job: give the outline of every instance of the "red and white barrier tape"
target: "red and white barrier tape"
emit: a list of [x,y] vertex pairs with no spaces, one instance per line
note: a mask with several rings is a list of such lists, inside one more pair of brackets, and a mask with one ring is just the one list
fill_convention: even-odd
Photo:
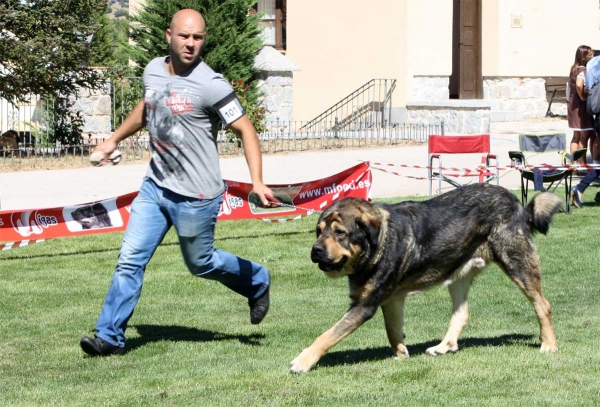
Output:
[[[396,164],[382,163],[372,163],[372,165],[392,166],[404,168],[430,169],[433,170],[458,171],[465,173],[480,172],[486,170],[507,170],[515,167],[499,167],[493,166],[489,167],[487,166],[481,165],[475,168],[446,167],[419,166],[419,165]],[[378,169],[380,168],[372,167]]]
[[571,170],[569,171],[588,170],[596,170],[600,169],[600,165],[596,164],[592,165],[580,165],[562,166],[558,166],[547,164],[540,164],[536,165],[532,165],[516,166],[513,168],[520,170],[528,169],[536,171],[549,170],[559,170],[564,171]]
[[[380,171],[389,173],[394,175],[420,180],[429,180],[429,177],[424,177],[412,176],[406,175],[391,171],[381,168],[376,167],[372,167],[372,168]],[[477,173],[484,173],[489,171],[481,170],[476,173],[472,172],[454,173],[451,174],[447,173],[442,174],[445,177],[460,177],[477,175]],[[432,179],[438,179],[439,177],[437,173],[434,173]]]
[[410,178],[420,180],[429,180],[429,178],[427,177],[421,177],[404,175],[399,173],[376,167],[371,167],[374,169],[384,172],[392,174],[397,176],[401,176],[406,178]]
[[[417,165],[383,163],[372,163],[372,165],[391,166],[406,168],[426,169],[450,171],[460,171],[464,174],[476,172],[480,172],[484,170],[511,170],[515,169],[517,170],[530,169],[537,170],[535,169],[554,170],[570,170],[574,171],[579,170],[584,170],[600,169],[600,164],[583,164],[563,166],[559,166],[543,163],[539,164],[510,166],[505,167],[485,166],[482,165],[475,168],[447,167],[437,167]],[[376,169],[381,170],[380,168],[372,167]]]
[[0,251],[6,251],[15,248],[22,247],[38,243],[42,243],[45,242],[45,239],[41,239],[37,240],[26,240],[7,243],[0,244]]

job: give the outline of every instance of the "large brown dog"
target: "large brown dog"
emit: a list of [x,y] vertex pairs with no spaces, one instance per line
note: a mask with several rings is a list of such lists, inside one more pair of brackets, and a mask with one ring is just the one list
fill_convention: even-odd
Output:
[[403,312],[405,297],[440,285],[449,287],[453,307],[449,329],[439,344],[425,351],[432,356],[458,351],[458,339],[468,319],[467,295],[473,278],[490,262],[495,262],[522,291],[534,307],[540,326],[541,351],[556,351],[556,341],[550,310],[550,305],[542,293],[540,265],[536,247],[531,236],[536,231],[545,234],[548,230],[552,217],[560,208],[562,199],[551,193],[539,193],[524,209],[513,194],[504,188],[487,184],[476,184],[462,187],[425,202],[405,202],[393,205],[371,203],[355,198],[346,198],[328,207],[321,215],[316,228],[317,240],[312,247],[311,258],[329,278],[348,276],[351,302],[349,309],[337,324],[317,338],[311,346],[303,350],[291,363],[291,372],[308,372],[329,349],[372,317],[381,305],[388,338],[395,356],[400,358],[409,356],[403,337]]

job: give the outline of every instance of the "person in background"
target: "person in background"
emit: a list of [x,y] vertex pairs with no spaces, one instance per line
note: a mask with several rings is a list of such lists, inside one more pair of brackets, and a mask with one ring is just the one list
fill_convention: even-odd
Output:
[[91,356],[108,356],[124,352],[126,326],[140,297],[146,266],[169,229],[175,227],[186,266],[196,276],[217,281],[246,298],[250,309],[250,323],[255,324],[261,323],[269,308],[270,272],[263,266],[214,248],[214,231],[225,187],[220,171],[216,139],[220,122],[224,122],[241,138],[255,193],[263,206],[270,207],[276,205],[273,193],[262,181],[262,161],[259,140],[255,129],[230,84],[219,74],[214,72],[200,57],[206,37],[205,21],[200,13],[189,8],[175,12],[165,36],[170,46],[169,55],[153,59],[144,69],[144,97],[108,140],[97,146],[94,150],[105,154],[104,162],[117,147],[118,143],[146,126],[151,138],[152,158],[138,195],[132,203],[130,216],[112,281],[96,325],[95,337],[84,336],[79,343],[83,351]]
[[[583,208],[583,194],[590,184],[600,177],[600,170],[597,168],[592,168],[576,186],[571,189],[571,198],[573,206],[579,208]],[[593,53],[594,57],[586,64],[586,72],[584,82],[586,93],[595,86],[600,83],[600,49]],[[596,136],[594,141],[591,146],[592,159],[594,165],[600,165],[600,115],[596,115],[594,119],[594,129]],[[595,201],[600,203],[600,192],[595,195]]]
[[[569,84],[570,91],[567,103],[567,115],[569,128],[573,131],[573,137],[570,144],[570,152],[572,155],[575,150],[586,148],[590,139],[595,136],[594,129],[594,117],[587,112],[585,99],[587,95],[586,89],[584,85],[585,81],[586,67],[587,62],[593,58],[595,52],[588,46],[582,45],[577,48],[574,62],[570,69]],[[580,164],[586,164],[585,156],[581,159]]]
[[[594,49],[593,57],[586,65],[586,76],[584,83],[585,92],[587,93],[590,88],[586,85],[589,81],[596,85],[600,79],[600,58],[595,58],[600,56],[600,50]],[[594,164],[600,164],[600,122],[595,121],[600,119],[600,117],[592,115],[595,119],[594,124],[594,131],[593,135],[589,140],[588,152],[590,153]],[[591,75],[587,74],[589,70],[593,71]],[[595,81],[592,77],[598,78]],[[595,59],[594,63],[590,64]]]

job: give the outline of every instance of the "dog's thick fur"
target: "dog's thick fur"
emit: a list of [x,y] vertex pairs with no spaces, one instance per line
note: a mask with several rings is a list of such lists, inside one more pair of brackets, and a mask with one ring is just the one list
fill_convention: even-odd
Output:
[[330,206],[321,214],[316,228],[317,239],[312,248],[311,258],[329,278],[348,276],[351,302],[349,309],[337,324],[317,338],[311,346],[303,350],[290,364],[292,372],[308,372],[329,349],[372,317],[381,305],[388,338],[395,356],[399,358],[409,356],[403,337],[403,312],[405,297],[441,285],[449,288],[453,306],[449,329],[440,343],[426,350],[429,355],[439,355],[458,350],[458,339],[468,319],[467,295],[473,279],[489,262],[495,262],[523,292],[535,309],[540,327],[541,351],[556,351],[556,340],[550,312],[550,305],[542,293],[540,265],[536,247],[531,237],[534,232],[547,233],[553,215],[560,209],[562,199],[552,193],[540,193],[524,208],[513,194],[504,188],[487,184],[476,184],[462,187],[425,202],[405,202],[393,205],[375,204],[356,198],[345,198]]

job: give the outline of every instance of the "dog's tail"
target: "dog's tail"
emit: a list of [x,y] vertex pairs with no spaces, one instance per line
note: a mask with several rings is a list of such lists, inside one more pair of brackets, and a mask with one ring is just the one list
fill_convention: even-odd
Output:
[[552,218],[560,209],[562,205],[562,199],[553,193],[544,192],[535,196],[531,202],[526,206],[525,210],[528,216],[527,223],[531,232],[533,233],[537,231],[545,235],[548,231]]

